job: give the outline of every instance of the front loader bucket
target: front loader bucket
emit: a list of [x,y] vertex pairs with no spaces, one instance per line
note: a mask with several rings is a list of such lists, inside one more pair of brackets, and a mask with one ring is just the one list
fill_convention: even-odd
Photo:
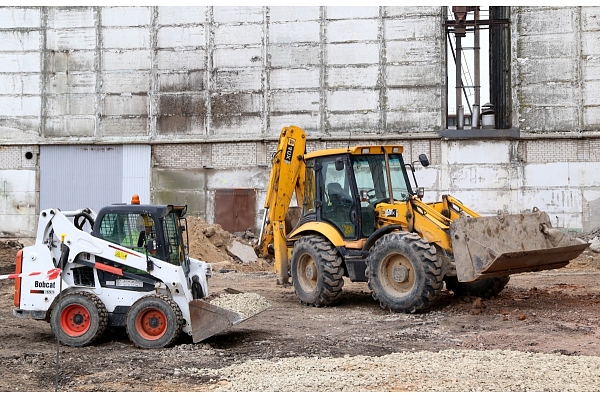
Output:
[[245,293],[229,288],[202,299],[189,301],[189,305],[193,342],[196,343],[215,335],[256,315],[270,307],[269,303],[262,297],[254,293]]
[[561,268],[569,264],[571,260],[579,256],[590,244],[552,228],[548,214],[535,209],[530,213],[473,218],[463,217],[453,221],[450,230],[458,280],[462,282],[474,281],[484,277],[500,277],[523,272],[531,272]]

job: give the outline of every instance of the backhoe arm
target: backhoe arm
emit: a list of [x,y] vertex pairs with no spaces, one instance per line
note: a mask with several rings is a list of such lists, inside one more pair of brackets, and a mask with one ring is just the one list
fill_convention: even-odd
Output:
[[274,272],[279,275],[280,282],[284,284],[288,282],[288,252],[286,242],[285,218],[294,194],[299,205],[303,204],[305,172],[304,156],[306,145],[306,134],[301,128],[293,126],[283,128],[280,137],[277,149],[271,160],[272,166],[264,207],[265,209],[258,246],[259,253],[265,256],[274,255]]

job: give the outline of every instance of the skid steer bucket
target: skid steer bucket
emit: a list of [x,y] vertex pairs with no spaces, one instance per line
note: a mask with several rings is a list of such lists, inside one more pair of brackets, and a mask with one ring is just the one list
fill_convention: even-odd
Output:
[[200,300],[192,300],[189,304],[192,333],[192,338],[194,343],[199,342],[242,322],[256,315],[270,307],[266,299],[254,293],[245,293],[229,288],[220,291]]
[[535,208],[529,213],[472,218],[463,217],[453,221],[450,230],[458,280],[462,282],[474,281],[484,277],[499,277],[524,272],[531,272],[561,268],[569,264],[571,260],[579,256],[590,244],[552,228],[549,216]]

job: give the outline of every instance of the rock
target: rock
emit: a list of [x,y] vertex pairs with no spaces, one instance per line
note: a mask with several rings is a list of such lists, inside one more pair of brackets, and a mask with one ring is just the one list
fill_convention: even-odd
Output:
[[243,263],[249,263],[254,262],[258,260],[258,258],[252,246],[242,243],[234,239],[227,248],[227,252],[232,256],[237,258]]
[[600,253],[600,238],[597,236],[590,241],[591,245],[590,245],[589,249],[593,251],[593,252]]

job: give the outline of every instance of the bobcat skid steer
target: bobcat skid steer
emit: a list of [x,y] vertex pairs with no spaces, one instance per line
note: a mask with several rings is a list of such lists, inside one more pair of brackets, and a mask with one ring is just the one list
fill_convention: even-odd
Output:
[[193,337],[193,342],[204,340],[265,310],[270,304],[259,295],[227,289],[219,293],[209,294],[208,279],[212,272],[210,264],[189,257],[187,251],[186,206],[162,205],[140,205],[138,195],[133,195],[132,204],[118,204],[104,207],[96,214],[93,210],[61,211],[57,209],[45,209],[40,214],[35,244],[19,251],[16,260],[14,304],[13,316],[23,318],[49,321],[55,335],[63,344],[71,346],[85,346],[100,338],[108,326],[124,326],[130,339],[139,348],[159,348],[173,345],[182,331]]

